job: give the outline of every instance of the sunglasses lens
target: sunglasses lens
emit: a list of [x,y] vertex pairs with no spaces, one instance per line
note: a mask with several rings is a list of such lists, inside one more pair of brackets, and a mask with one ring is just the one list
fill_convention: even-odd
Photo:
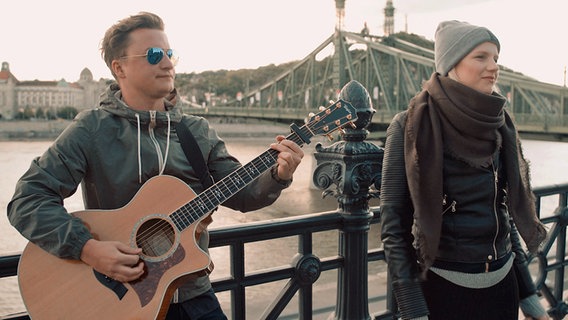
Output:
[[176,66],[179,60],[179,57],[176,51],[172,49],[168,49],[166,52],[166,54],[170,60],[171,60],[173,65]]
[[150,64],[155,65],[159,63],[162,59],[164,55],[164,53],[163,49],[159,48],[150,48],[147,53],[147,59]]

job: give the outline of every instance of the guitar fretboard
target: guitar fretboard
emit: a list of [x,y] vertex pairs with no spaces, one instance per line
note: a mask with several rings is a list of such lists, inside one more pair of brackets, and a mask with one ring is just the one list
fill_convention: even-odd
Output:
[[[244,188],[275,164],[278,156],[278,150],[269,149],[251,161],[208,188],[189,202],[172,213],[170,217],[178,229],[178,230],[183,231],[196,221],[216,208],[225,201]],[[293,141],[301,147],[304,142],[297,133],[292,132],[286,139]],[[301,132],[301,136],[308,137],[314,136],[305,124],[300,128]]]

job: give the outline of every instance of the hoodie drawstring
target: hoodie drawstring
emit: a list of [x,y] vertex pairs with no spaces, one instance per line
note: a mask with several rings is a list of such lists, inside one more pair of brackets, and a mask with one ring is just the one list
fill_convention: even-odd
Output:
[[168,155],[169,151],[170,141],[171,123],[170,115],[168,111],[166,114],[168,121],[167,131],[167,135],[166,148],[164,157],[163,166],[160,172],[160,175],[163,174],[167,160]]
[[165,155],[163,155],[159,144],[156,138],[154,133],[154,129],[156,125],[156,110],[149,110],[150,114],[149,133],[150,137],[154,144],[158,158],[159,170],[159,175],[163,174],[165,167],[169,150],[170,132],[171,127],[170,117],[169,113],[166,113],[168,121],[167,139],[166,144],[166,148]]
[[140,119],[139,114],[136,113],[135,115],[137,119],[137,130],[138,156],[138,169],[139,179],[139,183],[142,183],[142,179],[141,175],[142,175],[141,155],[141,151],[140,134]]
[[[159,171],[159,175],[163,175],[165,168],[169,151],[170,142],[171,122],[170,114],[166,113],[167,118],[168,122],[167,131],[167,136],[165,153],[162,157],[162,152],[159,144],[156,138],[154,133],[154,129],[156,125],[156,111],[152,110],[148,112],[150,112],[150,122],[148,128],[149,134],[152,141],[155,147],[158,158]],[[141,142],[141,133],[140,118],[139,114],[135,114],[137,121],[137,128],[138,156],[138,167],[139,183],[142,183]]]

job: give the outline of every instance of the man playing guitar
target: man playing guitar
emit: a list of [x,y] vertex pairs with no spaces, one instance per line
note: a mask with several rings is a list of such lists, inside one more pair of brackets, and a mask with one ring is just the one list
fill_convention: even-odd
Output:
[[[99,231],[93,228],[98,221],[85,219],[69,214],[63,206],[64,199],[72,195],[81,183],[85,208],[89,210],[108,210],[98,220],[125,215],[115,209],[128,207],[130,211],[150,210],[170,230],[177,230],[183,222],[161,215],[162,207],[170,205],[164,196],[175,196],[188,191],[168,190],[177,179],[197,193],[205,189],[183,151],[175,129],[177,123],[186,126],[196,139],[213,181],[219,181],[242,166],[227,150],[223,141],[203,118],[184,114],[176,104],[176,91],[174,87],[175,68],[178,58],[168,41],[161,18],[152,13],[142,12],[121,20],[107,30],[102,43],[101,54],[116,81],[110,84],[97,107],[81,112],[43,155],[33,160],[29,169],[20,179],[8,208],[9,221],[31,242],[58,259],[81,262],[99,277],[101,283],[112,282],[114,294],[127,303],[135,285],[146,279],[150,269],[160,270],[189,263],[192,256],[201,254],[206,266],[208,239],[206,228],[211,215],[201,220],[189,238],[196,246],[185,246],[183,252],[166,248],[170,245],[182,246],[183,237],[166,233],[161,235],[168,240],[165,250],[155,255],[165,257],[163,264],[141,248],[143,244],[138,236],[154,227],[148,219],[135,223],[136,235],[127,234],[130,238],[113,240],[104,238],[105,231],[119,224],[113,221]],[[288,185],[304,154],[298,144],[279,135],[269,149],[276,151],[274,165],[225,201],[223,205],[245,212],[271,205]],[[175,282],[174,290],[167,289],[164,296],[156,299],[163,306],[148,314],[161,319],[167,312],[167,319],[226,319],[212,288],[206,268],[200,267],[194,275],[192,270],[183,271],[182,283]],[[38,261],[29,267],[22,262],[19,272],[23,274],[49,266]],[[140,289],[136,305],[151,305],[153,297],[143,298],[148,289]],[[35,318],[30,306],[51,293],[43,292],[26,304],[31,315]],[[145,184],[151,179],[165,176],[176,177],[166,180],[158,180],[150,187]],[[105,310],[105,306],[93,306],[93,318]],[[54,306],[46,306],[36,318]],[[103,293],[92,296],[93,304]],[[146,318],[143,314],[134,316],[127,318]],[[84,320],[90,308],[84,308]],[[74,297],[70,296],[69,304],[73,304]],[[134,197],[143,191],[145,196]],[[30,281],[40,281],[39,276]]]

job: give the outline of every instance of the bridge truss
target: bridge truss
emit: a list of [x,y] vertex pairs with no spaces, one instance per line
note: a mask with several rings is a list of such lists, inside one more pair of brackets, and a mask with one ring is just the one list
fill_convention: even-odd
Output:
[[[244,112],[248,114],[254,113],[287,115],[282,118],[294,118],[293,114],[301,114],[305,111],[313,111],[318,106],[327,105],[330,100],[335,100],[340,89],[350,80],[357,80],[369,91],[376,113],[373,119],[373,124],[385,125],[389,123],[393,115],[406,108],[409,101],[421,88],[423,82],[429,79],[434,70],[434,51],[394,37],[384,38],[337,30],[336,32],[289,70],[261,86],[244,93],[244,99],[239,103],[241,111],[235,110],[235,115]],[[501,66],[498,87],[502,94],[508,98],[508,107],[514,116],[520,131],[551,135],[568,136],[568,88],[541,82]]]

